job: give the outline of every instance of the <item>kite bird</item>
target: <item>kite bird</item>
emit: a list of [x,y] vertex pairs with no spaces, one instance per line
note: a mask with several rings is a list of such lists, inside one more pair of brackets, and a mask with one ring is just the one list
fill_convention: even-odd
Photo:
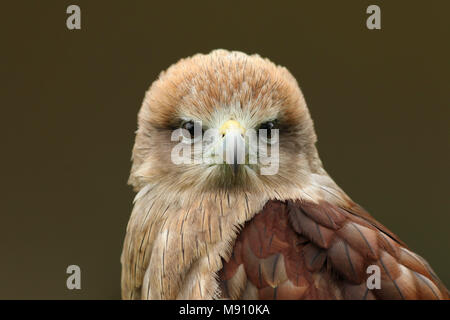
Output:
[[[138,129],[132,155],[132,166],[129,181],[137,193],[128,225],[121,258],[122,268],[122,298],[127,299],[448,299],[450,294],[425,260],[411,250],[395,235],[349,198],[324,170],[315,145],[317,139],[306,103],[297,82],[288,70],[256,55],[249,56],[243,53],[216,50],[208,54],[182,59],[160,75],[147,92],[138,116]],[[217,129],[224,145],[228,143],[227,137],[242,137],[245,131],[265,129],[267,141],[277,132],[277,171],[272,174],[261,174],[264,158],[249,164],[247,157],[243,163],[231,162],[218,163],[206,160],[218,154],[203,152],[203,161],[174,163],[173,153],[180,140],[173,139],[173,134],[178,128],[186,135],[183,145],[192,144],[209,129]],[[378,282],[374,277],[375,288],[369,285],[369,277],[378,275]],[[267,156],[276,145],[269,143]],[[201,130],[195,131],[196,122],[201,124]],[[189,154],[194,158],[198,150]],[[248,140],[239,140],[246,146]]]

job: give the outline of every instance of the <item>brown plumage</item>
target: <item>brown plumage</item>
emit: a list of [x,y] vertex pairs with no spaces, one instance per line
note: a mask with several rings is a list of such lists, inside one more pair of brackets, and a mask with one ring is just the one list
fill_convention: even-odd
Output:
[[[287,70],[255,55],[217,50],[211,53],[182,60],[161,74],[148,91],[139,114],[136,141],[133,151],[133,164],[129,181],[138,192],[128,226],[122,256],[122,298],[127,299],[368,299],[448,299],[448,292],[423,258],[409,250],[404,243],[356,204],[336,185],[323,168],[315,146],[316,136],[305,101],[296,81]],[[268,159],[261,155],[256,164],[246,163],[237,165],[204,163],[175,164],[170,155],[178,142],[170,140],[174,130],[183,126],[186,121],[201,121],[203,130],[214,129],[223,130],[223,136],[270,126],[279,130],[279,156],[276,161],[278,168],[275,174],[260,174]],[[380,289],[368,289],[369,266],[377,266],[380,271]],[[202,152],[203,160],[212,156]],[[199,155],[194,151],[189,156],[194,158]],[[275,150],[273,144],[269,149],[271,154]]]
[[[269,201],[261,212],[245,225],[235,244],[231,258],[225,262],[223,268],[219,273],[221,288],[224,297],[235,299],[439,299],[448,298],[447,291],[426,262],[419,256],[410,251],[398,238],[367,215],[358,207],[341,208],[328,203],[315,204],[306,202],[289,200],[285,202],[277,201]],[[370,290],[366,284],[368,275],[366,271],[369,265],[379,266],[381,273],[381,289]]]

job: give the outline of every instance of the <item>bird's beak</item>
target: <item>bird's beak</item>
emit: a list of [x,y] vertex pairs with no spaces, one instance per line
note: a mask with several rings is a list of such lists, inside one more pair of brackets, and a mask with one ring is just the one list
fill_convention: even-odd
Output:
[[233,175],[235,175],[238,173],[240,165],[245,163],[246,148],[244,135],[246,130],[241,126],[239,122],[235,120],[228,120],[220,127],[219,132],[223,138],[223,149],[225,152],[225,162],[231,167]]

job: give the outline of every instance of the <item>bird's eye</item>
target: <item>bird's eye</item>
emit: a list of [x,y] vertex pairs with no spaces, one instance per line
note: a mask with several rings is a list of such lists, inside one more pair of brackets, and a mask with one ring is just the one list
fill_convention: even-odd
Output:
[[186,121],[181,124],[181,129],[183,129],[183,135],[184,141],[188,143],[192,143],[201,140],[204,132],[201,123],[196,121],[188,120],[190,121]]
[[274,121],[268,121],[261,124],[259,128],[261,130],[266,130],[267,132],[267,138],[270,139],[272,134],[272,129],[276,129],[277,127],[277,120],[272,120]]
[[186,130],[190,133],[191,138],[194,138],[194,131],[195,125],[193,121],[187,121],[182,124],[182,128]]

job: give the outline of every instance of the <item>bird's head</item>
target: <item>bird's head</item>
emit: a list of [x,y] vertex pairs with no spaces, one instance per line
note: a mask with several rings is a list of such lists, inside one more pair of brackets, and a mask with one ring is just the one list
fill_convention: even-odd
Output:
[[163,185],[174,190],[241,190],[252,192],[264,192],[265,187],[273,189],[295,183],[300,184],[308,179],[308,175],[321,166],[315,149],[316,136],[306,103],[295,79],[286,69],[256,55],[249,56],[243,53],[216,50],[207,55],[198,55],[181,60],[160,75],[147,92],[138,116],[138,128],[133,154],[133,165],[129,182],[138,190],[148,184]]

